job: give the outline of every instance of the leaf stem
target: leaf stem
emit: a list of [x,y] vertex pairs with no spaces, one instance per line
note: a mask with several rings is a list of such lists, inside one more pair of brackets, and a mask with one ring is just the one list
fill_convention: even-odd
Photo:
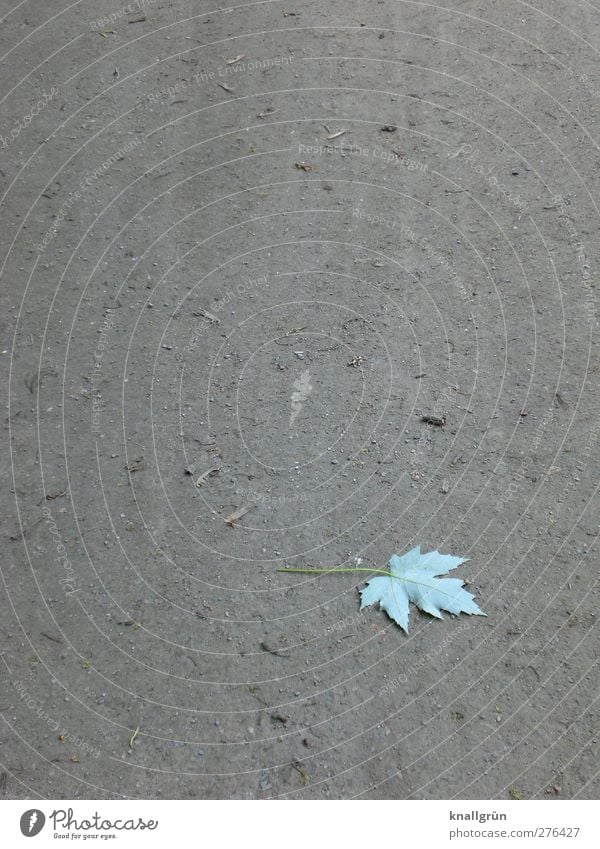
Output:
[[438,592],[450,598],[456,598],[456,593],[450,593],[444,590],[438,585],[429,584],[414,578],[410,578],[394,575],[390,571],[364,567],[338,568],[334,567],[332,568],[318,568],[304,569],[300,568],[278,569],[277,572],[290,573],[303,573],[307,574],[314,573],[325,573],[340,572],[345,573],[360,572],[364,572],[380,574],[405,583],[427,588],[429,590]]
[[396,577],[386,570],[382,570],[371,568],[362,567],[342,568],[333,567],[331,568],[312,568],[308,569],[296,568],[289,568],[277,569],[278,572],[289,573],[289,572],[302,573],[319,573],[342,572],[360,572],[377,573],[387,575],[391,577]]

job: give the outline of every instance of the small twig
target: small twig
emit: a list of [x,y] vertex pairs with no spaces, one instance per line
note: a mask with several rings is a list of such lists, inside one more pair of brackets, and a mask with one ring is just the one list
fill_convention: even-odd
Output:
[[443,430],[446,424],[446,417],[442,416],[428,415],[421,415],[421,421],[439,427]]
[[284,654],[283,651],[276,648],[273,648],[264,641],[260,643],[260,648],[269,653],[281,657],[288,658],[291,656],[288,654]]
[[216,316],[211,313],[207,310],[200,308],[193,312],[193,317],[203,317],[208,319],[212,323],[220,324],[220,319]]
[[132,749],[134,748],[135,741],[138,735],[140,730],[140,726],[138,725],[132,735],[129,741],[129,748]]
[[252,509],[256,505],[252,504],[247,504],[249,505],[244,506],[233,512],[224,518],[224,522],[228,525],[233,528],[235,527],[235,522],[241,518]]
[[41,635],[54,642],[60,644],[64,643],[61,639],[54,637],[49,634],[45,632],[41,632]]
[[305,786],[310,782],[310,778],[300,761],[295,761],[290,765],[301,775],[303,785]]
[[48,493],[45,497],[47,501],[50,501],[66,495],[67,491],[67,488],[63,491],[54,493]]
[[279,340],[281,339],[286,339],[292,336],[301,332],[307,328],[307,326],[304,326],[296,328],[292,328],[280,337],[278,339],[274,339],[275,343],[281,346],[290,347],[286,344]]
[[213,476],[219,473],[219,468],[215,468],[207,470],[200,475],[198,477],[195,481],[195,487],[200,488],[208,478]]

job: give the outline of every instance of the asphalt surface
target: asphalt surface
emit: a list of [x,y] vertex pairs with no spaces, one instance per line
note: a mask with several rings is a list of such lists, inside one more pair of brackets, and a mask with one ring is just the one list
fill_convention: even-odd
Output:
[[[260,2],[219,8],[210,2],[2,2],[0,112],[2,366],[7,405],[3,426],[0,794],[7,798],[584,799],[598,796],[598,437],[598,147],[600,24],[593,4],[576,3]],[[411,607],[408,636],[377,605],[359,611],[359,590],[374,569],[415,546],[469,558],[457,571],[486,615],[434,618]],[[284,571],[314,567],[364,570],[312,575]]]

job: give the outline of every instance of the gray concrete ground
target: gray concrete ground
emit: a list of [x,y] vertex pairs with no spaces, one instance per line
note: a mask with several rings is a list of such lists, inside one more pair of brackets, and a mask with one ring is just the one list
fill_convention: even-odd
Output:
[[[221,8],[213,2],[3,0],[0,146],[2,209],[2,362],[9,406],[3,423],[2,702],[0,794],[7,798],[594,798],[598,792],[598,733],[598,159],[600,22],[593,3],[317,2],[268,0]],[[390,556],[416,545],[470,558],[458,571],[488,616],[433,619],[413,608],[408,637],[376,606],[360,612],[358,590],[368,573],[282,574],[283,567],[384,568]],[[420,420],[423,415],[446,417],[444,428]],[[243,507],[249,511],[227,525],[225,518]]]

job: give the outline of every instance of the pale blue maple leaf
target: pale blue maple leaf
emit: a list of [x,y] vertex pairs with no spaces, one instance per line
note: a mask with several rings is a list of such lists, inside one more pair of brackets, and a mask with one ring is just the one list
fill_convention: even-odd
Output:
[[485,615],[473,600],[474,596],[464,589],[462,579],[442,579],[435,576],[447,573],[468,560],[468,559],[440,554],[437,550],[422,555],[419,545],[402,556],[393,555],[389,561],[390,575],[376,577],[368,581],[366,587],[360,591],[361,599],[361,609],[379,602],[380,607],[408,634],[409,600],[419,608],[437,618],[443,618],[440,611],[445,610],[453,614],[466,613],[472,615]]

